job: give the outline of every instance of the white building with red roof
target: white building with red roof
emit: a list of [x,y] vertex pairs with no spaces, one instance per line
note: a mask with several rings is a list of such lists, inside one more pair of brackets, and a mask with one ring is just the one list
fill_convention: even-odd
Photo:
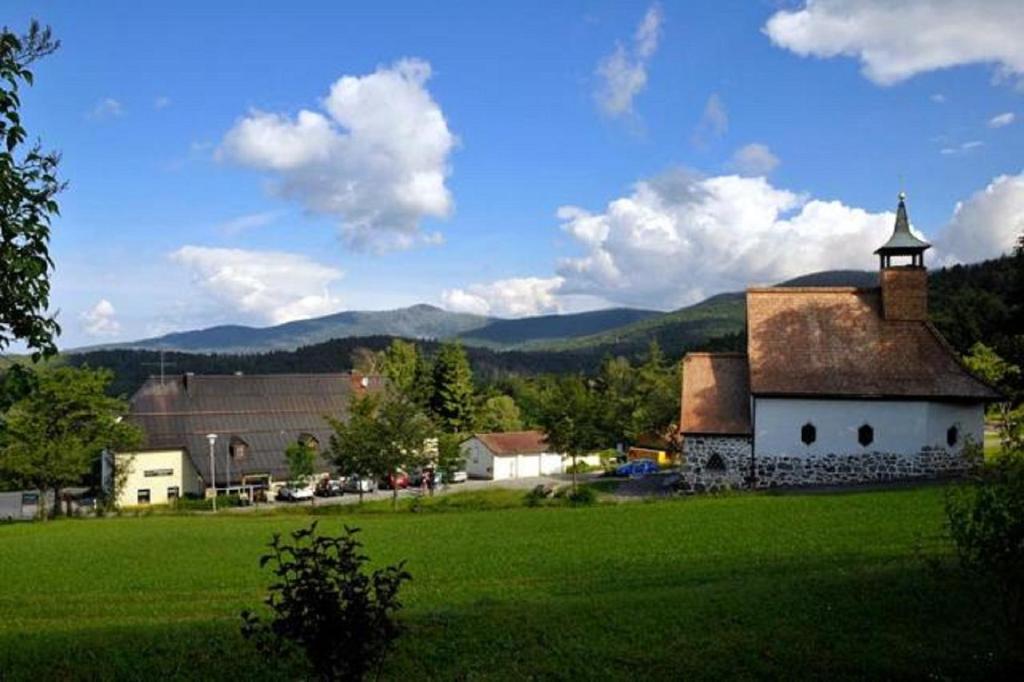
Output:
[[[901,193],[893,237],[875,252],[880,258],[880,287],[866,289],[849,287],[787,287],[753,288],[747,290],[747,352],[742,354],[689,353],[683,360],[682,419],[684,480],[696,491],[723,487],[831,484],[957,475],[969,468],[967,443],[982,443],[984,405],[1001,397],[993,388],[969,372],[928,318],[924,252],[930,246],[911,233],[904,200]],[[909,264],[893,264],[896,257],[909,257]]]

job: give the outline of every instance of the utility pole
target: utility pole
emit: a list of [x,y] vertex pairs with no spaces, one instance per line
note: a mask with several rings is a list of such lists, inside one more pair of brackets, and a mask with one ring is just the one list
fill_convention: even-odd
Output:
[[160,385],[164,385],[165,379],[165,371],[167,367],[174,366],[177,364],[173,362],[167,362],[165,359],[165,350],[161,349],[159,352],[159,362],[145,362],[140,364],[144,366],[159,366]]
[[215,461],[215,446],[218,436],[214,433],[209,433],[207,437],[210,449],[209,451],[210,461],[211,483],[213,492],[212,505],[213,511],[217,512],[217,491],[216,484]]

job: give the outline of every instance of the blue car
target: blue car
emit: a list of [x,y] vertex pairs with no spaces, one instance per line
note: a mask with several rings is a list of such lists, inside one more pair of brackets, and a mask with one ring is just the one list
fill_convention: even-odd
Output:
[[659,467],[652,459],[637,459],[624,464],[616,469],[616,475],[627,477],[638,477],[659,472]]

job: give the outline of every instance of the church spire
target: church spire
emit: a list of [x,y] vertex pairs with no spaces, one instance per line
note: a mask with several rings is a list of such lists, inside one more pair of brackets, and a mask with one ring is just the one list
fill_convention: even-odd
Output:
[[890,267],[892,256],[910,256],[911,260],[910,266],[924,267],[923,257],[924,251],[930,248],[930,244],[916,237],[911,231],[905,203],[906,195],[902,190],[898,196],[899,201],[893,234],[887,242],[876,250],[875,254],[879,255],[882,269]]

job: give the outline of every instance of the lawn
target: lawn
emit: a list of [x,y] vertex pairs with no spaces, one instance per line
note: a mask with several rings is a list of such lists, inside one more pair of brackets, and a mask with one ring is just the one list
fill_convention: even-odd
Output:
[[[385,563],[405,559],[414,578],[404,592],[406,633],[384,672],[387,679],[703,679],[784,677],[977,679],[1008,674],[1010,649],[980,591],[952,572],[929,568],[927,559],[948,559],[950,550],[941,537],[943,489],[930,486],[881,492],[834,494],[747,495],[577,508],[522,508],[469,511],[320,516],[322,530],[358,523],[372,558]],[[269,576],[257,567],[262,548],[273,532],[298,528],[310,519],[297,515],[157,516],[0,526],[0,679],[137,678],[233,679],[282,675],[273,661],[261,661],[238,634],[238,611],[258,604]]]

